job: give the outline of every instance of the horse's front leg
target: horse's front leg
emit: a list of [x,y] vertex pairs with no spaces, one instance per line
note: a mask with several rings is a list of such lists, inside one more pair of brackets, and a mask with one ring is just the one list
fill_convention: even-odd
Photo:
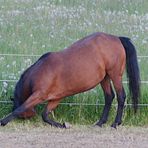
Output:
[[53,100],[49,101],[45,109],[42,114],[42,117],[43,121],[51,125],[52,126],[60,128],[66,128],[66,127],[65,123],[62,124],[54,121],[49,118],[49,113],[50,115],[52,111],[56,108],[60,101],[59,99],[57,100]]
[[43,96],[41,92],[34,92],[21,106],[14,110],[14,111],[4,118],[0,120],[0,124],[1,126],[5,126],[7,123],[16,118],[23,113],[29,109],[32,108],[38,104],[42,102],[43,102]]

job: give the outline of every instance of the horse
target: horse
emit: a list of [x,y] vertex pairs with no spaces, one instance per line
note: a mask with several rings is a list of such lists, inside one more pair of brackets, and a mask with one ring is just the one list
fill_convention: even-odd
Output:
[[85,37],[77,41],[67,48],[63,50],[55,52],[49,52],[43,55],[32,65],[22,74],[19,80],[16,85],[14,93],[14,104],[13,111],[8,115],[4,118],[0,120],[0,125],[5,126],[9,122],[14,119],[18,117],[28,118],[34,116],[36,113],[34,107],[37,105],[46,101],[47,105],[42,114],[42,120],[52,126],[60,128],[66,128],[66,125],[55,121],[50,119],[49,115],[58,105],[63,98],[87,91],[91,89],[100,84],[102,88],[104,93],[105,103],[103,111],[100,119],[94,125],[102,127],[107,121],[112,102],[115,96],[114,90],[115,90],[118,104],[116,118],[111,126],[115,128],[122,123],[122,119],[124,107],[126,96],[122,81],[122,78],[125,68],[127,73],[127,78],[129,81],[129,90],[132,101],[134,112],[136,112],[138,107],[138,103],[140,96],[140,73],[138,65],[136,49],[129,37],[122,37],[109,34],[101,32],[96,32]]

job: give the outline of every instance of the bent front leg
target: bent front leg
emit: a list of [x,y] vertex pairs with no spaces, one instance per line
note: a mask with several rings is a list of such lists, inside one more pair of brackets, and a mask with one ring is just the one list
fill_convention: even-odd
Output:
[[42,100],[43,96],[40,92],[34,92],[21,106],[16,109],[11,113],[3,119],[1,121],[0,119],[0,124],[3,126],[5,126],[7,123],[16,118],[23,113],[29,109],[32,108],[38,104],[44,101]]
[[52,111],[56,108],[60,101],[61,100],[51,100],[53,101],[49,101],[45,109],[42,114],[42,117],[43,121],[51,125],[52,126],[60,128],[66,128],[66,127],[65,123],[62,124],[54,121],[49,118],[49,113],[50,115]]

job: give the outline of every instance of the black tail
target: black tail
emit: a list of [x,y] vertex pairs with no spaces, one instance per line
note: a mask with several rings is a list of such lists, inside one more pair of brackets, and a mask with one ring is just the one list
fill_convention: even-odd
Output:
[[130,40],[129,38],[123,37],[119,37],[120,40],[125,49],[126,55],[126,62],[127,76],[129,80],[129,90],[132,97],[132,100],[135,113],[137,110],[140,94],[140,74],[138,64],[136,50],[134,46]]

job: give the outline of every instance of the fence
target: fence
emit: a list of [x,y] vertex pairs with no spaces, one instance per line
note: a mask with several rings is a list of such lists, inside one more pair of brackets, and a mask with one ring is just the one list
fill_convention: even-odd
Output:
[[[92,103],[86,103],[70,102],[66,102],[62,103],[59,104],[63,105],[72,105],[76,106],[80,105],[87,106],[104,106],[104,103],[98,103],[100,102]],[[33,58],[32,57],[36,59],[40,57],[42,55],[35,55],[19,54],[0,54],[0,57],[5,57],[3,56],[10,57],[14,57],[12,58],[17,57],[21,57],[21,58],[25,57],[29,58],[27,57],[31,58],[29,57]],[[1,84],[2,82],[11,83],[15,84],[18,80],[10,79],[0,79]],[[0,103],[11,104],[12,102],[13,101],[2,99],[4,100],[0,100]],[[143,85],[147,85],[148,83],[148,81],[146,80],[141,80],[141,84]],[[138,105],[141,107],[145,107],[146,106],[147,108],[148,104],[146,103],[142,103]],[[138,56],[138,59],[142,59],[141,60],[146,58],[147,60],[148,56]],[[129,82],[127,81],[123,81],[124,84],[126,84]],[[126,104],[126,106],[132,106],[132,104]],[[118,104],[114,104],[115,106]]]
[[[147,46],[147,19],[148,21],[147,12],[147,8],[143,0],[141,3],[129,1],[128,3],[125,1],[113,1],[113,2],[101,0],[91,0],[93,1],[85,0],[84,2],[71,0],[62,0],[40,1],[41,0],[33,1],[19,1],[15,2],[11,1],[0,3],[1,10],[0,21],[0,65],[1,63],[0,70],[0,84],[5,86],[1,86],[0,95],[0,103],[11,103],[10,99],[6,98],[11,95],[14,88],[14,85],[22,72],[31,64],[43,53],[49,50],[52,51],[62,49],[69,45],[73,42],[93,32],[97,32],[97,31],[120,35],[128,36],[137,44],[140,54],[145,56],[138,56],[140,68],[141,68],[142,82],[141,80],[142,86],[146,86],[148,83],[148,69],[146,69],[147,63],[148,54],[146,50]],[[63,103],[63,105],[105,105],[102,103],[80,103],[75,102],[69,103]],[[148,106],[148,103],[143,103],[139,106]],[[124,77],[124,84],[128,83]],[[146,101],[146,95],[145,98]]]

